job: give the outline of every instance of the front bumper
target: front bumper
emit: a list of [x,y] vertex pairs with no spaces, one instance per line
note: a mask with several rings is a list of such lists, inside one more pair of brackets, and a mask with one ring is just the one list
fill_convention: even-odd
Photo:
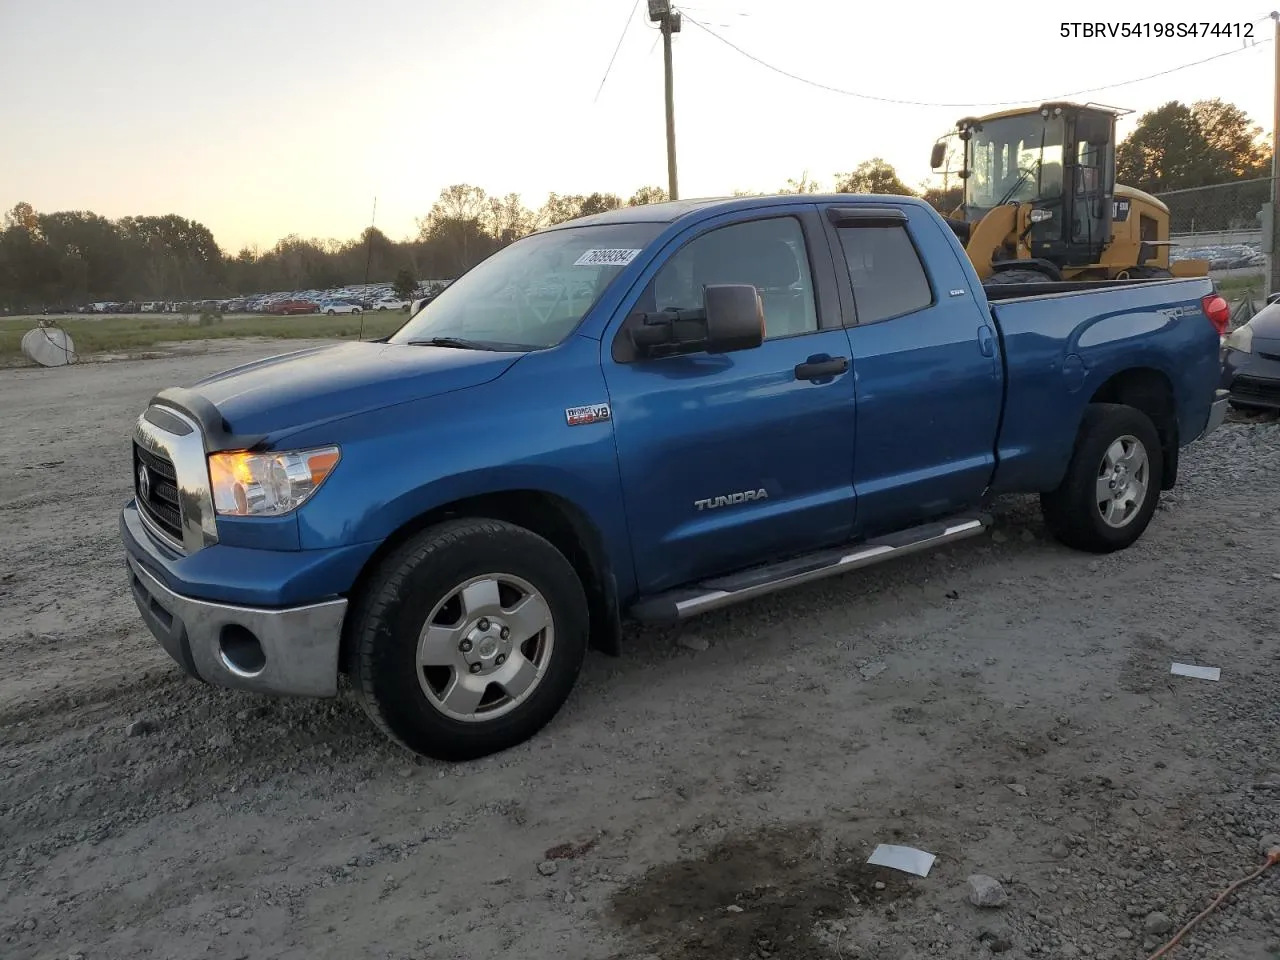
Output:
[[1229,390],[1231,402],[1239,406],[1260,409],[1280,409],[1280,360],[1271,359],[1270,354],[1264,355],[1258,344],[1254,344],[1257,352],[1247,354],[1232,350],[1225,351],[1223,362],[1223,374],[1221,385]]
[[340,638],[348,600],[336,599],[309,605],[280,609],[246,607],[188,598],[171,591],[126,552],[126,561],[131,591],[145,623],[169,655],[190,675],[214,685],[272,694],[319,696],[336,696]]

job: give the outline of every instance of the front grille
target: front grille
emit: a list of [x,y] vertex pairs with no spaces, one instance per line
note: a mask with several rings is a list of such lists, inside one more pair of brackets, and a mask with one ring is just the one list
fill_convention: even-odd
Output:
[[1238,376],[1233,379],[1230,390],[1232,398],[1244,402],[1280,406],[1280,380],[1270,380],[1245,376]]
[[[183,541],[180,499],[174,466],[168,459],[146,450],[135,442],[133,463],[135,495],[140,509],[155,525],[179,543]],[[143,490],[142,474],[145,469],[148,481],[148,491]]]

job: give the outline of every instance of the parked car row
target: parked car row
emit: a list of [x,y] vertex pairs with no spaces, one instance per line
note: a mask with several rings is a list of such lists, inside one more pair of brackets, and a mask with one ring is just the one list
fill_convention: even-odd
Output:
[[1190,259],[1203,259],[1208,261],[1210,270],[1238,269],[1252,267],[1265,267],[1267,262],[1266,255],[1255,245],[1248,242],[1238,244],[1217,244],[1203,247],[1173,248],[1170,254],[1171,260]]
[[339,298],[322,297],[315,300],[302,298],[288,298],[274,301],[264,306],[256,305],[238,310],[231,308],[229,312],[262,312],[278,315],[311,314],[318,313],[332,316],[342,314],[360,314],[366,311],[380,312],[391,311],[408,311],[409,301],[393,297],[383,298],[373,301]]
[[421,280],[410,299],[399,298],[388,283],[358,284],[322,290],[314,289],[273,293],[231,298],[188,301],[99,301],[78,305],[48,305],[38,312],[46,315],[67,314],[132,314],[147,313],[184,314],[214,312],[223,314],[242,313],[258,313],[276,315],[316,314],[335,315],[369,312],[409,311],[411,304],[419,300],[432,298],[453,281],[449,280]]

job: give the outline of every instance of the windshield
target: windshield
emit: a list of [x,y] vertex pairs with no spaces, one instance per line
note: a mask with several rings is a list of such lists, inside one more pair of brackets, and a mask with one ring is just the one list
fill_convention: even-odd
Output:
[[1026,202],[1061,196],[1063,183],[1063,149],[1065,122],[1061,116],[1045,118],[1038,113],[989,120],[974,126],[969,148],[969,168],[971,172],[966,182],[965,206],[982,211],[1007,202]]
[[620,223],[568,228],[529,235],[494,254],[457,279],[389,339],[388,343],[407,343],[438,339],[465,341],[465,345],[490,349],[531,350],[555,346],[572,333],[609,284],[665,226],[660,223]]

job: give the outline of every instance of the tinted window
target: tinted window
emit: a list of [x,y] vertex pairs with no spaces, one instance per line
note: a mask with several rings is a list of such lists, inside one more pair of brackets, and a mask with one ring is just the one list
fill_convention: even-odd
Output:
[[643,310],[694,309],[703,307],[703,287],[710,284],[750,284],[756,287],[764,304],[767,339],[814,331],[818,329],[812,279],[801,224],[793,217],[778,217],[721,227],[698,237],[679,250],[657,274],[645,293]]
[[932,292],[922,264],[905,228],[901,226],[844,227],[838,231],[851,278],[858,323],[871,323],[919,310],[932,304]]

